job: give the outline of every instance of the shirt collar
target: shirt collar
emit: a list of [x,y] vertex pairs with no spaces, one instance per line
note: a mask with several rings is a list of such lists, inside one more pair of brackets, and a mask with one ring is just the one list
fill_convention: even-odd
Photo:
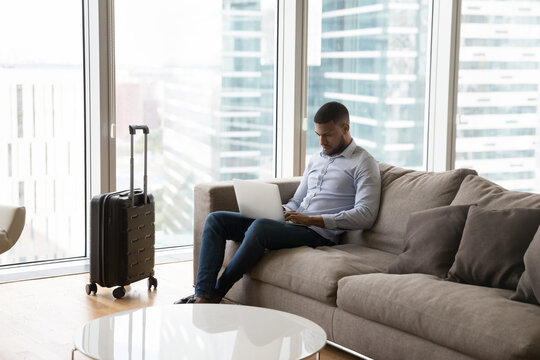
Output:
[[331,157],[326,155],[325,156],[321,150],[320,155],[320,156],[328,158],[336,158],[340,157],[351,158],[357,146],[356,145],[354,139],[352,139],[350,144],[338,155]]

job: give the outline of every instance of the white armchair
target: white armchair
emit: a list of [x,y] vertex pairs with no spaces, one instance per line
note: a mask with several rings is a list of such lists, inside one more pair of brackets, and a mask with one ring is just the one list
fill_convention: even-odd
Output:
[[5,205],[0,205],[0,254],[4,253],[12,247],[18,240],[23,230],[25,222],[25,207],[20,207]]

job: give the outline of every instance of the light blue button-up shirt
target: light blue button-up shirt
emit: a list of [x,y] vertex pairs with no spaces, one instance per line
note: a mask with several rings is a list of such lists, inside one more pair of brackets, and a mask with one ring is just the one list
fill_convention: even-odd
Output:
[[379,209],[381,185],[380,173],[377,161],[365,150],[355,144],[354,139],[341,154],[331,157],[322,153],[314,154],[310,159],[304,172],[302,180],[292,199],[284,205],[284,209],[296,211],[306,215],[321,215],[324,221],[325,228],[310,226],[310,228],[322,236],[337,243],[340,234],[347,230],[369,229],[375,222]]

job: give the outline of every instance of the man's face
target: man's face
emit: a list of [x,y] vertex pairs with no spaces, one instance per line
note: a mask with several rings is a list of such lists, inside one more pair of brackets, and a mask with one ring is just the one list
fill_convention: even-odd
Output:
[[346,136],[349,130],[349,125],[345,123],[337,124],[333,121],[329,121],[329,122],[321,124],[319,123],[315,123],[315,132],[319,138],[319,142],[322,147],[323,154],[330,156],[338,155],[348,146]]

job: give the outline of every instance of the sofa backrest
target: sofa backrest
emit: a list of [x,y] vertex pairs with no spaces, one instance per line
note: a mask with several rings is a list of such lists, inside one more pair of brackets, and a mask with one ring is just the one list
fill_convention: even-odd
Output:
[[456,205],[478,204],[481,207],[490,210],[499,210],[513,208],[540,208],[540,194],[518,191],[510,191],[480,176],[468,175],[463,181],[458,192],[451,204]]
[[397,254],[401,253],[403,249],[403,239],[410,213],[451,204],[464,178],[469,174],[477,175],[476,171],[469,169],[458,169],[439,173],[410,170],[383,163],[379,163],[382,187],[380,208],[377,220],[373,227],[369,230],[363,231],[349,231],[342,238],[341,243],[355,243]]

